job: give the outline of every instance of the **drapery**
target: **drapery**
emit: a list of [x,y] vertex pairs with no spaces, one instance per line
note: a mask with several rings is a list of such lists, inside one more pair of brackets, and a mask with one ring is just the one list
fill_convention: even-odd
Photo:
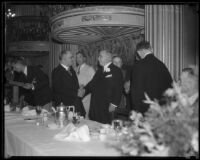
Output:
[[145,39],[150,42],[153,48],[155,56],[165,63],[171,73],[172,77],[176,80],[178,80],[181,71],[183,67],[183,40],[182,36],[183,32],[183,28],[182,22],[183,24],[183,13],[182,15],[183,10],[183,6],[181,5],[146,5],[145,8]]
[[110,51],[112,55],[118,55],[121,57],[124,64],[132,65],[134,62],[135,54],[136,50],[136,46],[139,42],[143,40],[144,38],[143,34],[141,34],[141,30],[139,33],[138,31],[138,35],[130,35],[126,37],[119,37],[112,40],[108,40],[97,42],[92,43],[85,46],[79,46],[79,51],[80,51],[86,54],[87,58],[87,63],[97,69],[98,58],[99,54],[100,51],[105,49]]

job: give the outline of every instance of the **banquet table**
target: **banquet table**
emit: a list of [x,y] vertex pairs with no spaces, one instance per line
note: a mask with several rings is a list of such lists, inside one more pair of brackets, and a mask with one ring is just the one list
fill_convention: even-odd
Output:
[[[9,112],[5,114],[5,142],[4,140],[5,148],[5,155],[14,156],[120,156],[119,152],[113,148],[107,145],[106,141],[101,141],[97,139],[92,139],[91,141],[87,142],[63,141],[58,141],[54,139],[54,136],[62,130],[52,130],[47,127],[43,126],[37,126],[34,121],[25,121],[20,113],[15,113]],[[102,124],[91,120],[82,119],[79,124],[80,126],[84,124],[88,125],[89,129],[102,126],[100,125]]]

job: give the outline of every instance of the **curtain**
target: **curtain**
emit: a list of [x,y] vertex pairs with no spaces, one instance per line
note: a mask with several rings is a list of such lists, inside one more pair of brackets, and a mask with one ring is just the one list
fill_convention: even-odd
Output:
[[126,37],[119,37],[112,40],[108,40],[97,42],[92,43],[85,46],[79,46],[79,51],[83,52],[86,54],[87,58],[87,63],[92,66],[93,66],[93,68],[97,69],[98,58],[99,54],[100,51],[106,49],[110,51],[113,55],[118,55],[121,57],[124,64],[132,65],[134,62],[136,47],[137,44],[144,39],[143,33],[142,35],[140,31],[138,34],[139,35],[130,35]]
[[183,13],[183,6],[181,5],[146,5],[145,8],[145,39],[150,42],[153,48],[155,56],[163,62],[165,63],[165,64],[168,68],[174,80],[178,80],[180,75],[180,73],[183,67],[183,41],[182,34],[183,28],[182,24],[183,18],[182,11]]

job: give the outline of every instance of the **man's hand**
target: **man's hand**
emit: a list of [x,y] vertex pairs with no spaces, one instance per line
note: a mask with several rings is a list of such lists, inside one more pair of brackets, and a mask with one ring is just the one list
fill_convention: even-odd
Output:
[[114,112],[116,107],[116,106],[110,103],[109,108],[109,112]]
[[33,88],[33,84],[29,83],[26,83],[23,87],[23,88],[28,89],[32,89]]
[[81,97],[83,97],[85,93],[85,90],[82,85],[78,90],[78,95],[76,96]]
[[128,82],[125,82],[124,86],[126,94],[127,93],[129,93],[130,89],[130,81],[126,81]]

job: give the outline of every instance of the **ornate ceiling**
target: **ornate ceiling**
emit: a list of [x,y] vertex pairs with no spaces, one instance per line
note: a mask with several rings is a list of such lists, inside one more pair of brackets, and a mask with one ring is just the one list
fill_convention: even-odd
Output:
[[73,9],[68,11],[62,12],[55,16],[50,19],[51,27],[51,37],[56,40],[63,43],[73,43],[82,45],[86,45],[90,43],[95,42],[111,39],[122,36],[133,35],[137,36],[143,31],[144,27],[144,9],[135,8],[131,7],[117,6],[96,6],[94,7],[87,7],[79,9]]

